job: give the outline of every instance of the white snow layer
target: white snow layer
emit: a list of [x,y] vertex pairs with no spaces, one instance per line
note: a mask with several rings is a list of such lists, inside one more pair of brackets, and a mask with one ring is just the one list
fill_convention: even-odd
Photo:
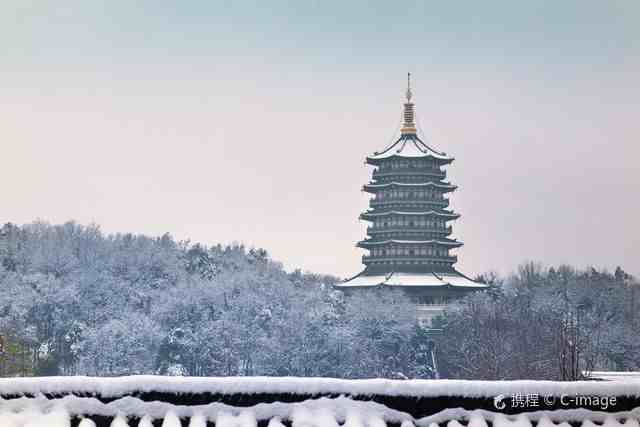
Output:
[[386,276],[382,275],[374,276],[357,276],[352,279],[335,285],[339,288],[356,287],[377,286],[381,285],[390,286],[406,286],[429,287],[447,286],[471,288],[487,288],[487,285],[475,282],[460,275],[450,274],[439,274],[431,273],[423,274],[395,273]]
[[[302,402],[286,403],[280,402],[262,403],[246,408],[238,408],[223,403],[215,402],[205,405],[183,406],[159,401],[147,402],[128,396],[106,403],[93,398],[68,395],[58,399],[48,399],[43,395],[39,395],[34,398],[23,397],[7,400],[0,399],[0,421],[3,414],[23,414],[38,408],[38,413],[48,413],[62,407],[71,415],[118,417],[127,416],[139,418],[163,419],[168,416],[182,418],[201,417],[215,421],[218,427],[256,427],[257,420],[270,420],[275,417],[282,419],[305,419],[305,413],[314,419],[330,416],[342,423],[350,414],[367,414],[387,421],[400,423],[412,419],[409,414],[388,408],[381,404],[371,401],[356,401],[346,397],[310,399]],[[173,427],[170,423],[164,427]],[[5,426],[0,422],[0,426]]]
[[[582,427],[599,427],[594,422],[602,423],[602,427],[639,427],[640,408],[624,412],[610,413],[580,409],[545,411],[538,411],[524,414],[508,415],[481,410],[468,411],[461,408],[448,409],[434,415],[415,420],[408,414],[403,414],[401,420],[393,417],[386,417],[384,411],[368,411],[371,407],[354,405],[345,412],[336,411],[336,407],[332,406],[329,399],[319,399],[324,401],[320,404],[313,404],[309,401],[291,404],[275,403],[269,405],[283,405],[291,407],[286,418],[292,420],[293,427],[341,427],[365,427],[387,427],[387,422],[400,423],[402,427],[465,427],[460,421],[465,421],[468,427],[487,427],[487,421],[491,421],[495,427],[532,427],[532,421],[538,421],[538,427],[570,427],[569,421],[580,421]],[[204,427],[207,420],[214,421],[217,427],[257,427],[256,408],[242,408],[240,413],[234,416],[231,412],[218,411],[216,415],[203,413],[201,408],[190,415],[183,414],[177,406],[165,412],[164,416],[152,417],[144,414],[137,425],[141,427],[152,427],[151,419],[161,419],[163,427],[180,427],[180,418],[190,418],[189,427]],[[56,408],[49,412],[40,412],[31,404],[22,411],[12,411],[0,404],[0,427],[70,427],[70,414],[61,406],[58,400]],[[134,427],[126,421],[128,416],[139,417],[135,414],[120,414],[114,416],[111,427]],[[268,427],[284,427],[279,414],[269,417]],[[80,422],[80,427],[95,427],[89,415]],[[267,413],[262,407],[262,416]],[[370,402],[351,402],[361,404]],[[272,413],[284,412],[276,410]]]
[[511,395],[518,393],[535,394],[558,397],[570,394],[611,396],[626,395],[640,397],[640,380],[620,381],[587,381],[565,382],[523,380],[515,381],[423,380],[360,379],[353,380],[326,378],[276,377],[171,377],[143,375],[105,378],[76,376],[72,377],[0,378],[0,396],[16,395],[61,394],[77,393],[99,395],[103,397],[120,397],[136,392],[199,393],[240,394],[274,393],[310,395],[315,394],[375,395],[424,397],[451,396],[492,398],[500,394]]

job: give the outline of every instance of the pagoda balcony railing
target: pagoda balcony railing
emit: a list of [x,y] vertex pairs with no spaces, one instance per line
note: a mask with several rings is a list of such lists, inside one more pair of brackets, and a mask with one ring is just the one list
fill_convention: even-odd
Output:
[[448,207],[450,203],[448,199],[436,200],[422,199],[380,199],[374,198],[370,200],[370,205],[372,208],[377,207],[397,207],[401,208],[405,207],[410,208],[421,207],[425,205],[430,205],[436,208],[436,209],[440,209]]
[[434,205],[438,207],[445,207],[449,206],[449,199],[398,199],[386,198],[382,199],[377,197],[375,197],[369,200],[372,207],[375,206],[398,205],[412,206],[419,205],[424,205],[429,204]]
[[406,226],[374,227],[369,226],[366,230],[367,234],[371,235],[378,234],[389,233],[387,234],[395,233],[415,235],[418,234],[428,234],[434,236],[429,238],[434,238],[451,235],[452,231],[452,225],[444,228],[427,228],[411,226]]
[[[640,389],[625,381],[483,381],[411,379],[386,379],[382,378],[351,380],[330,378],[270,377],[163,377],[147,375],[109,378],[76,377],[0,378],[0,427],[36,426],[59,427],[159,426],[170,427],[325,427],[329,426],[382,427],[570,427],[637,427],[640,416]],[[430,374],[437,378],[437,370]]]
[[415,168],[413,169],[398,169],[394,170],[388,169],[378,169],[374,170],[372,176],[378,178],[396,176],[406,177],[407,176],[431,176],[435,177],[439,179],[444,179],[446,176],[446,171],[438,169],[426,168]]
[[423,255],[386,255],[380,256],[364,255],[362,258],[362,262],[366,264],[374,262],[408,263],[441,263],[443,262],[448,264],[452,263],[456,263],[458,259],[456,255],[445,256]]

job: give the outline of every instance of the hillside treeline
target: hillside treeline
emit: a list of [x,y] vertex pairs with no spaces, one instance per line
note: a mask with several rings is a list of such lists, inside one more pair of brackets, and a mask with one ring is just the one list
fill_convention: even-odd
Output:
[[597,370],[629,371],[640,370],[640,284],[631,276],[618,267],[613,274],[593,269],[577,270],[567,266],[544,269],[542,265],[530,262],[520,266],[515,274],[503,280],[495,275],[487,275],[480,278],[491,285],[489,290],[469,296],[450,308],[440,325],[444,332],[439,342],[441,366],[449,377],[471,379],[522,379],[577,380]]
[[347,297],[330,286],[337,278],[295,271],[288,273],[263,250],[238,245],[209,246],[174,240],[169,234],[157,238],[128,234],[104,235],[97,226],[83,226],[72,222],[57,226],[38,222],[21,226],[6,224],[0,228],[0,375],[97,375],[156,374],[210,376],[247,375],[422,378],[434,376],[431,353],[435,341],[438,370],[444,377],[478,379],[575,379],[592,370],[640,370],[640,287],[635,279],[619,268],[613,273],[593,269],[579,270],[566,266],[546,268],[532,262],[522,265],[508,278],[487,274],[477,278],[490,285],[487,290],[470,295],[450,307],[435,323],[439,331],[428,331],[416,324],[415,307],[402,293],[372,290]]
[[262,249],[248,249],[240,245],[206,247],[186,241],[175,241],[169,234],[156,238],[127,234],[104,235],[97,226],[83,226],[73,223],[58,225],[38,222],[21,226],[7,224],[0,228],[0,333],[4,342],[0,363],[1,375],[122,375],[129,374],[220,375],[275,375],[357,377],[428,377],[431,373],[424,331],[415,325],[412,304],[401,295],[370,293],[347,299],[330,286],[336,278],[298,272],[288,273]]

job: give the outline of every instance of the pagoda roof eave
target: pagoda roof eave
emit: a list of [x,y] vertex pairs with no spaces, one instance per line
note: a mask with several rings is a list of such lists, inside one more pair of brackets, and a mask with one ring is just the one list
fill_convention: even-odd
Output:
[[438,212],[433,210],[425,211],[403,211],[389,210],[391,211],[379,212],[374,212],[368,211],[361,214],[362,218],[369,216],[369,217],[386,216],[395,214],[398,215],[418,215],[422,216],[427,215],[432,215],[450,218],[451,219],[457,219],[461,216],[456,213],[452,213]]
[[381,189],[391,187],[434,187],[451,191],[457,190],[458,186],[448,183],[440,183],[431,181],[424,183],[405,183],[393,181],[388,183],[380,184],[365,184],[364,187],[365,190],[370,189]]
[[413,240],[394,239],[390,239],[378,241],[373,241],[370,239],[364,240],[357,243],[357,246],[362,247],[374,246],[383,245],[391,243],[402,244],[435,244],[455,248],[463,246],[465,244],[463,242],[454,240],[446,239]]
[[405,160],[409,159],[432,158],[439,161],[440,165],[447,165],[452,163],[456,159],[453,157],[442,158],[430,155],[418,156],[403,156],[398,154],[394,154],[386,157],[368,156],[364,159],[366,163],[372,165],[378,165],[382,162],[388,159],[394,159]]
[[372,156],[367,156],[367,162],[375,164],[379,161],[394,157],[402,159],[407,159],[426,158],[430,157],[445,163],[451,163],[454,159],[443,152],[439,152],[428,145],[423,141],[414,133],[403,134],[393,143],[381,152],[377,152]]
[[478,290],[485,289],[489,286],[474,281],[455,270],[449,273],[438,273],[434,272],[424,273],[404,273],[394,271],[387,275],[382,274],[367,276],[366,270],[358,275],[341,283],[334,285],[339,288],[368,288],[382,286],[405,288],[436,288]]

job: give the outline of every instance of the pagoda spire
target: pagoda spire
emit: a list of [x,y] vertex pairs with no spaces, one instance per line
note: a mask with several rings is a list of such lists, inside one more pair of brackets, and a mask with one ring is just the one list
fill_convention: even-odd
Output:
[[412,97],[411,84],[411,74],[408,72],[407,77],[406,104],[404,102],[404,108],[403,115],[404,121],[401,130],[401,135],[416,135],[417,132],[415,122],[415,116],[414,105],[411,101]]

